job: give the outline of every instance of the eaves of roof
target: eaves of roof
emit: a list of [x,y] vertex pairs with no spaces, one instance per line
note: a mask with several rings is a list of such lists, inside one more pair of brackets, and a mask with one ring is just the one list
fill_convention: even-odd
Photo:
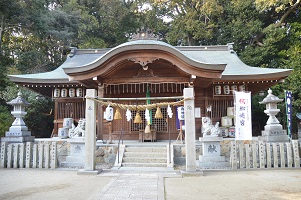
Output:
[[155,50],[168,52],[174,55],[190,65],[201,68],[210,70],[224,70],[226,65],[226,63],[205,63],[190,57],[187,57],[183,52],[179,50],[175,47],[163,42],[154,40],[137,40],[135,41],[127,42],[109,50],[100,57],[95,60],[84,65],[74,65],[71,67],[63,67],[64,71],[68,74],[81,72],[90,70],[95,68],[98,67],[109,59],[113,56],[123,52],[131,51],[148,50]]
[[275,78],[288,76],[292,70],[288,69],[276,69],[253,67],[249,66],[242,62],[236,54],[231,48],[231,45],[201,46],[179,46],[175,47],[163,42],[154,40],[137,40],[135,41],[127,42],[111,49],[97,49],[75,50],[74,54],[70,54],[65,62],[56,69],[50,72],[33,74],[15,75],[10,75],[9,78],[14,82],[20,83],[24,82],[39,83],[70,83],[68,73],[74,73],[89,70],[99,66],[113,56],[119,53],[134,50],[143,50],[148,49],[166,51],[170,52],[190,65],[210,70],[223,70],[222,77],[223,80],[234,80],[256,78]]

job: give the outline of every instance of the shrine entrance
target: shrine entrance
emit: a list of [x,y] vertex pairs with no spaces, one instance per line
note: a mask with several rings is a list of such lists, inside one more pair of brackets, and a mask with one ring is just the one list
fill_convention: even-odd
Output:
[[[115,114],[118,108],[121,117],[110,122],[102,118],[103,126],[104,126],[99,137],[105,140],[119,140],[121,128],[123,130],[124,138],[125,140],[154,141],[161,140],[176,139],[179,133],[179,121],[177,117],[177,106],[183,105],[183,102],[177,103],[182,99],[183,89],[189,85],[186,82],[180,83],[142,83],[120,84],[114,84],[104,85],[103,89],[104,91],[104,95],[113,105],[119,105],[113,109]],[[147,123],[145,109],[149,105],[156,105],[149,109],[150,124],[150,128],[152,132],[151,137],[141,134],[145,130]],[[127,110],[126,107],[131,109],[131,120],[127,121],[126,115]],[[104,112],[108,103],[103,103],[97,107]],[[169,104],[173,116],[169,117],[167,110]],[[142,120],[138,122],[134,120],[138,113]],[[156,116],[157,109],[159,109],[161,113],[160,117]]]

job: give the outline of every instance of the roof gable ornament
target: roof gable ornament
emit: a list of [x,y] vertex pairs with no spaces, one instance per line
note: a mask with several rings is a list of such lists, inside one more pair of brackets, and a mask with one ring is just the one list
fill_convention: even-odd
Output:
[[128,58],[129,61],[134,61],[132,62],[140,64],[143,68],[146,66],[148,65],[146,64],[152,63],[154,61],[160,59],[156,57],[134,57],[136,58],[132,57],[134,58]]
[[137,33],[129,35],[129,41],[140,40],[160,40],[159,36],[153,33],[153,31],[151,29],[143,27],[140,28],[136,30]]

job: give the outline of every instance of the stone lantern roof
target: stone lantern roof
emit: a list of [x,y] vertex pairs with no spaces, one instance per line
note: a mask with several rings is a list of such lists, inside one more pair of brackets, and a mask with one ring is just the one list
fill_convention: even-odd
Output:
[[28,106],[31,104],[25,100],[22,96],[22,93],[19,91],[17,95],[18,95],[18,97],[14,99],[9,102],[7,102],[7,104],[12,105],[21,105]]
[[284,99],[280,99],[276,96],[272,94],[272,90],[270,88],[268,91],[268,95],[262,100],[264,101],[259,102],[260,104],[275,103],[282,102],[283,100]]

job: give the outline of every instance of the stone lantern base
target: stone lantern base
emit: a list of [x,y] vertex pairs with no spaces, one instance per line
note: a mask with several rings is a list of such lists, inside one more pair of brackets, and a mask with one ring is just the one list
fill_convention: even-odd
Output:
[[23,131],[20,127],[16,127],[12,126],[13,127],[10,127],[9,131],[6,132],[5,137],[3,137],[1,138],[1,142],[30,142],[34,141],[35,137],[33,136],[31,136],[31,131],[28,131],[27,128],[28,127],[24,128],[23,127]]
[[34,136],[23,136],[17,137],[19,136],[15,137],[17,136],[13,136],[9,137],[1,137],[1,142],[12,142],[16,143],[29,142],[33,142],[35,138]]
[[278,125],[267,125],[265,126],[265,130],[262,131],[262,136],[258,136],[258,140],[260,141],[269,142],[288,142],[289,140],[287,133],[287,131],[282,129],[282,127],[279,123]]

